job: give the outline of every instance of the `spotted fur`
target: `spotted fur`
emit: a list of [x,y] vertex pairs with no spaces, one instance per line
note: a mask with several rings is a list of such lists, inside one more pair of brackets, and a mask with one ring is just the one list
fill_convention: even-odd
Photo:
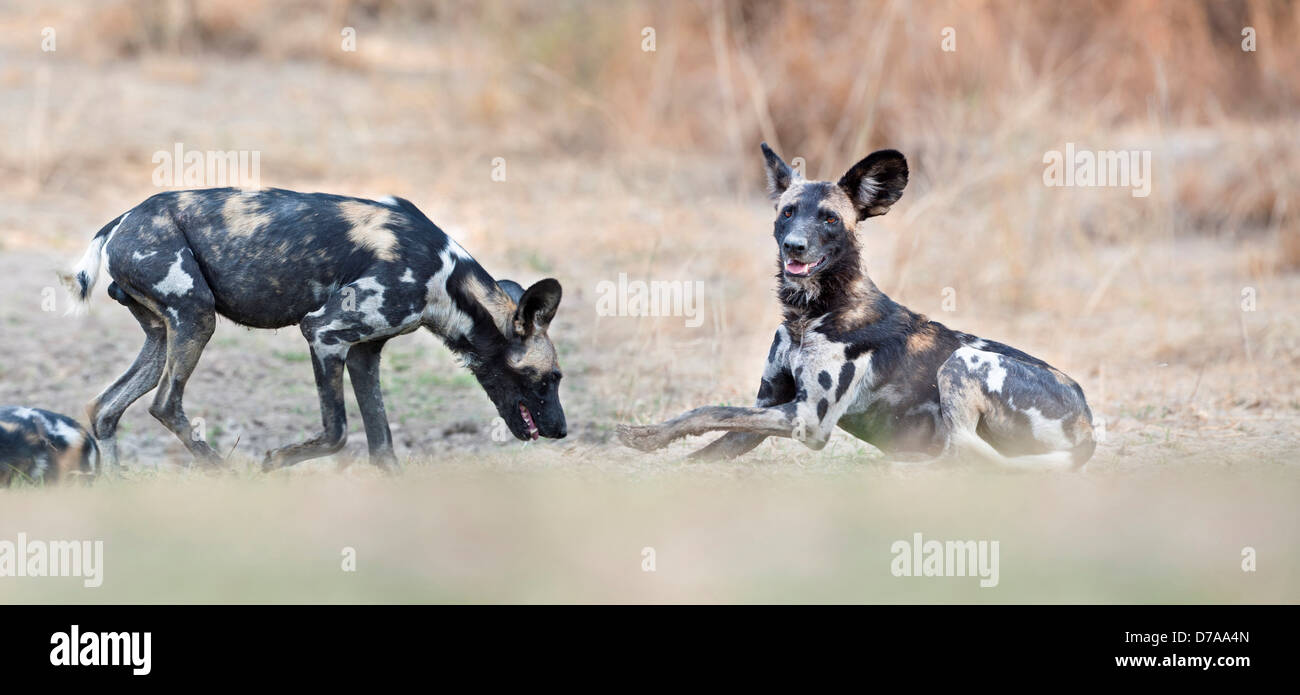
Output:
[[908,176],[905,158],[893,150],[877,152],[859,162],[836,183],[805,181],[764,144],[770,194],[777,210],[774,234],[778,247],[778,292],[784,317],[771,345],[754,408],[701,407],[659,425],[619,427],[622,442],[645,451],[659,448],[678,438],[720,430],[729,432],[694,454],[701,458],[729,458],[748,452],[769,436],[794,437],[813,449],[823,449],[836,426],[898,458],[958,456],[1029,468],[1081,467],[1094,452],[1091,414],[1080,386],[1051,365],[1011,347],[947,328],[894,302],[876,287],[862,267],[856,233],[862,220],[885,213],[900,198]]
[[116,464],[115,428],[125,409],[148,391],[158,388],[150,412],[201,461],[216,463],[220,457],[202,438],[194,437],[182,404],[183,390],[215,328],[218,314],[247,327],[271,329],[297,325],[309,344],[322,408],[322,433],[308,441],[268,453],[264,466],[273,468],[336,452],[345,445],[347,433],[342,380],[348,371],[363,415],[372,462],[388,467],[396,464],[379,382],[379,354],[387,340],[425,327],[440,337],[473,371],[513,434],[520,439],[566,436],[566,425],[558,394],[559,365],[547,332],[562,295],[559,282],[546,278],[526,290],[509,280],[498,284],[467,252],[408,201],[396,197],[375,201],[324,194],[306,194],[279,189],[245,190],[226,188],[164,193],[153,196],[99,230],[78,267],[62,277],[75,299],[86,301],[103,264],[112,280],[107,293],[133,313],[147,336],[145,344],[132,367],[88,405],[92,429],[110,463]]
[[98,472],[100,463],[99,450],[93,437],[78,423],[70,417],[44,410],[25,407],[0,407],[0,485],[7,486],[20,482],[47,484],[93,476]]

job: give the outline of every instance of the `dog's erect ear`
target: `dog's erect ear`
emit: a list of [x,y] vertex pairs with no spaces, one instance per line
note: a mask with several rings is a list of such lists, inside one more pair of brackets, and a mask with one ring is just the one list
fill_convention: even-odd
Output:
[[549,326],[558,308],[562,294],[561,284],[555,279],[547,278],[537,282],[521,294],[513,321],[515,334],[522,337],[527,337],[538,331],[545,331]]
[[853,166],[837,183],[848,195],[857,210],[859,220],[883,214],[900,198],[908,180],[908,168],[904,156],[896,150],[881,150],[871,154]]
[[518,304],[524,292],[524,288],[516,282],[506,279],[497,281],[498,287],[507,294],[514,303]]
[[765,159],[765,166],[767,181],[767,189],[769,197],[775,203],[792,183],[800,178],[800,174],[784,162],[764,141],[760,146]]

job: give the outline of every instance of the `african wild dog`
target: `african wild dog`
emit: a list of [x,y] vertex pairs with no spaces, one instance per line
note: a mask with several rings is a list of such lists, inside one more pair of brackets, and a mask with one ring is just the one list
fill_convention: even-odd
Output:
[[50,483],[80,475],[94,475],[99,469],[99,450],[93,437],[72,418],[45,410],[23,407],[0,407],[0,485],[9,485],[15,480]]
[[91,428],[111,466],[117,463],[115,428],[124,411],[144,393],[159,388],[149,412],[177,436],[197,459],[214,464],[220,457],[201,437],[195,437],[182,407],[183,390],[213,332],[218,314],[247,327],[276,328],[297,324],[309,343],[322,412],[323,432],[309,441],[268,452],[262,466],[268,470],[339,451],[347,440],[342,374],[347,369],[363,416],[371,461],[386,468],[397,464],[378,377],[380,353],[387,339],[426,327],[438,336],[469,366],[513,434],[522,440],[565,437],[566,423],[558,392],[560,377],[556,353],[547,332],[561,299],[561,285],[545,278],[526,290],[508,279],[497,283],[470,255],[407,200],[387,198],[379,202],[335,195],[224,188],[156,194],[104,226],[95,236],[79,266],[63,278],[76,299],[87,302],[104,260],[112,280],[107,293],[134,314],[147,339],[132,367],[88,405]]
[[836,183],[805,180],[764,144],[769,193],[777,208],[774,234],[778,248],[778,293],[784,317],[771,346],[755,407],[702,407],[654,426],[620,426],[619,438],[627,445],[649,452],[683,436],[728,430],[727,434],[692,455],[701,458],[735,457],[753,449],[767,436],[797,437],[814,450],[823,448],[836,425],[896,458],[962,456],[1026,467],[1076,467],[1086,463],[1094,449],[1091,415],[1081,388],[1061,371],[1012,347],[949,329],[892,301],[874,285],[861,265],[856,232],[863,219],[884,214],[900,197],[909,177],[905,157],[893,150],[877,151],[856,164]]

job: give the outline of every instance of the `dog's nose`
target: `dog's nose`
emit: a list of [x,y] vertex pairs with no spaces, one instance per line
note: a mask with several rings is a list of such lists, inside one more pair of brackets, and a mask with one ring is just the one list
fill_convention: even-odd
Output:
[[787,254],[803,254],[807,249],[807,244],[806,239],[800,237],[796,238],[788,238],[783,243],[783,247]]

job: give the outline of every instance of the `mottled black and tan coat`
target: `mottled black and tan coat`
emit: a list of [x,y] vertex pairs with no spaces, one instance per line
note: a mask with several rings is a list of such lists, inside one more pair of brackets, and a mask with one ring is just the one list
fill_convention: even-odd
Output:
[[0,406],[0,487],[18,483],[44,484],[68,480],[83,476],[93,476],[98,472],[100,463],[99,450],[94,439],[83,427],[70,417],[42,409]]
[[495,280],[461,247],[407,200],[389,198],[379,201],[275,189],[245,190],[227,188],[159,193],[107,224],[96,234],[80,265],[63,278],[77,300],[87,300],[103,265],[112,279],[107,293],[135,316],[147,338],[133,366],[87,406],[92,430],[109,462],[116,464],[115,428],[124,411],[145,393],[158,388],[150,412],[200,460],[213,462],[219,457],[202,437],[195,437],[182,406],[183,390],[221,316],[248,327],[273,329],[297,324],[309,344],[322,413],[323,431],[311,440],[268,453],[264,466],[272,468],[336,452],[347,440],[342,377],[347,370],[363,417],[371,460],[387,467],[396,462],[379,381],[379,354],[388,339],[425,327],[465,360],[516,438],[564,437],[566,424],[558,393],[560,374],[555,351],[547,332],[561,298],[561,286],[549,278],[524,290],[517,283]]
[[793,437],[814,449],[822,449],[836,426],[901,460],[948,455],[1039,469],[1083,466],[1094,450],[1091,414],[1080,386],[1060,371],[1013,347],[953,330],[897,304],[877,288],[863,269],[856,236],[864,219],[883,214],[900,198],[909,176],[904,156],[893,150],[875,152],[855,165],[837,182],[805,181],[764,144],[769,190],[776,207],[774,234],[778,249],[778,293],[784,317],[771,344],[755,407],[702,407],[655,426],[620,426],[619,437],[625,444],[648,452],[681,437],[722,430],[729,433],[694,454],[701,458],[732,457],[750,451],[768,436]]

